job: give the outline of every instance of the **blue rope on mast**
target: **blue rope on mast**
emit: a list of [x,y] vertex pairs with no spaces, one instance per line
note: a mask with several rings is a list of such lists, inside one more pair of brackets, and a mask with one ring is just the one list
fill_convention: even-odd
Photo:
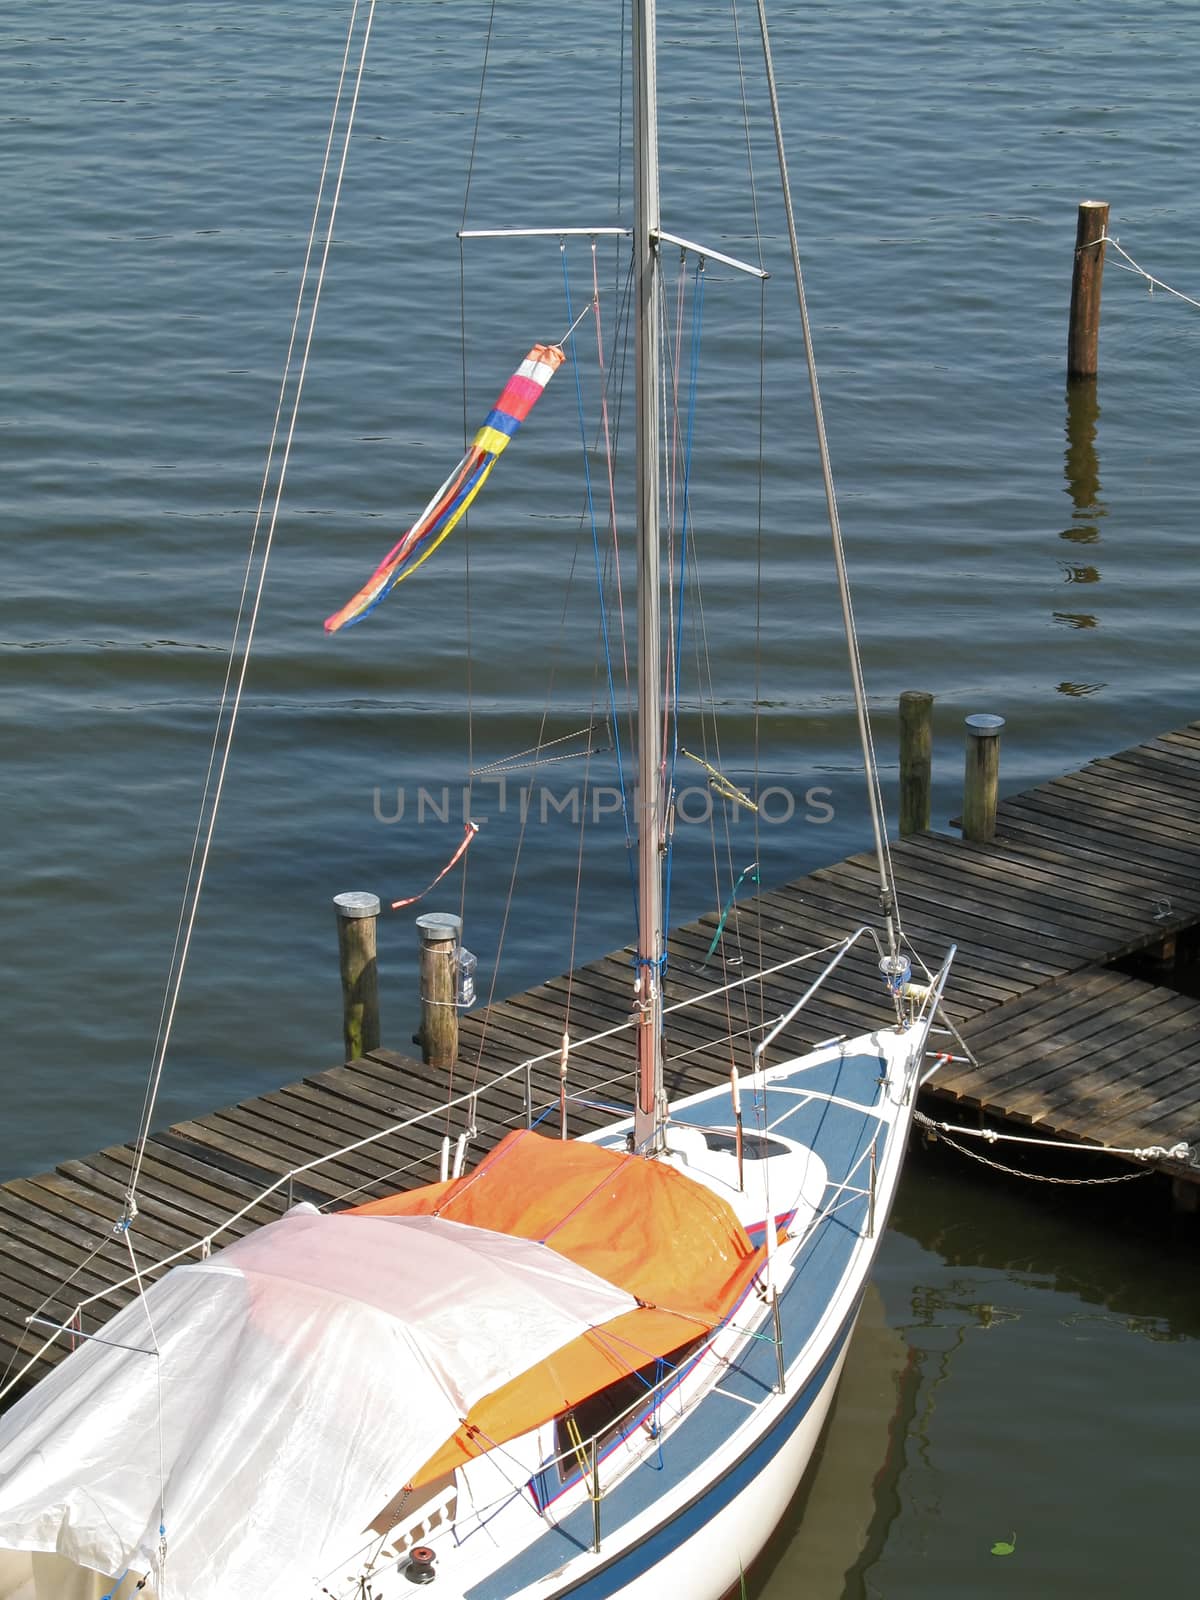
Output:
[[[633,897],[634,927],[638,925],[637,886],[634,865],[633,837],[630,823],[627,791],[616,702],[613,666],[603,579],[603,565],[600,550],[589,461],[581,382],[575,348],[575,337],[573,329],[567,341],[575,384],[585,482],[586,499],[591,529],[601,620],[614,747],[620,788],[622,817],[625,835],[627,863]],[[560,242],[560,253],[566,302],[568,327],[574,322],[565,248]]]
[[[668,791],[669,803],[673,803],[679,748],[679,699],[687,546],[690,477],[692,462],[704,293],[704,262],[700,259],[696,264],[691,337],[688,407],[684,460],[680,541],[680,558],[672,694],[672,748]],[[664,931],[669,929],[674,837],[673,826],[668,833],[664,881]]]

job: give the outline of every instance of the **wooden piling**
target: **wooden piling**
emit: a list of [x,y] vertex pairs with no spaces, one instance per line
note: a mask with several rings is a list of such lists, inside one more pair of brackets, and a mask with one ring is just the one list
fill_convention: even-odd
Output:
[[998,787],[1000,734],[1005,724],[1004,717],[984,713],[971,715],[965,719],[967,729],[962,830],[964,839],[978,843],[989,843],[994,837]]
[[899,828],[901,837],[930,829],[931,823],[932,716],[933,696],[925,691],[910,691],[901,692],[899,703],[899,751],[900,773]]
[[1098,370],[1098,339],[1100,318],[1101,288],[1105,248],[1103,241],[1106,235],[1110,208],[1107,202],[1086,200],[1079,203],[1069,319],[1067,374],[1069,380],[1096,378]]
[[337,920],[343,1007],[344,1044],[348,1059],[359,1059],[381,1043],[380,1025],[376,934],[380,903],[377,895],[361,892],[347,892],[334,897]]
[[427,913],[415,919],[420,938],[420,965],[419,969],[421,1016],[420,1027],[415,1039],[421,1046],[423,1062],[448,1069],[456,1063],[458,1051],[458,956],[462,927],[461,917],[447,913]]

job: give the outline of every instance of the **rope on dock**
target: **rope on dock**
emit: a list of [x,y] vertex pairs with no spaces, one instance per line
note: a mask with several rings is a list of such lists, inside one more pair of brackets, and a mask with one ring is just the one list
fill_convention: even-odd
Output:
[[912,1116],[916,1124],[937,1134],[951,1149],[994,1170],[1033,1181],[1059,1185],[1094,1186],[1124,1182],[1151,1175],[1155,1169],[1147,1164],[1142,1170],[1105,1177],[1073,1178],[1039,1174],[1004,1165],[980,1153],[960,1145],[950,1134],[980,1138],[990,1144],[1001,1142],[1035,1145],[1039,1148],[1115,1156],[1127,1156],[1145,1163],[1164,1160],[1189,1161],[1192,1157],[1192,1149],[1182,1141],[1171,1147],[1157,1146],[1120,1148],[1043,1139],[1004,1133],[996,1129],[959,1126],[933,1119],[918,1110]]

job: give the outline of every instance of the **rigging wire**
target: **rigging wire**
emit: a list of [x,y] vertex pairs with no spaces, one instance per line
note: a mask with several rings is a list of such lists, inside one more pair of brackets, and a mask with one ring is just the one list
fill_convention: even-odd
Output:
[[[665,404],[664,433],[671,441],[665,488],[668,508],[668,619],[677,615],[678,622],[668,627],[665,678],[663,747],[665,752],[674,716],[670,779],[666,787],[667,844],[668,856],[665,887],[664,926],[669,929],[670,877],[678,819],[676,776],[679,746],[678,728],[683,650],[684,603],[689,582],[696,600],[691,624],[698,686],[706,687],[716,729],[715,701],[690,492],[696,406],[704,276],[702,264],[698,262],[692,308],[689,388],[682,474],[680,468],[680,382],[687,275],[683,269],[686,257],[681,253],[672,341],[662,340],[670,365],[670,376],[664,375],[664,397],[669,396],[669,409]],[[715,897],[720,910],[723,895],[717,849],[715,816],[710,800],[707,816],[712,844]],[[726,852],[731,883],[735,877],[728,815],[725,811]],[[730,998],[725,995],[727,1037],[735,1036]],[[680,529],[679,575],[676,580],[675,546],[677,524]],[[701,736],[707,749],[707,727],[702,707],[700,714]],[[704,665],[700,658],[700,636],[704,636]],[[686,540],[691,529],[689,574]],[[725,950],[721,950],[722,969],[728,972]]]
[[153,1319],[133,1245],[130,1226],[121,1228],[127,1248],[140,1302],[150,1335],[155,1363],[156,1397],[156,1434],[159,1487],[159,1568],[157,1585],[158,1593],[164,1597],[167,1593],[165,1568],[167,1551],[166,1516],[166,1476],[163,1416],[163,1368],[162,1355]]
[[[464,241],[462,235],[467,225],[471,192],[494,27],[496,0],[491,0],[487,25],[464,192],[459,242],[460,342],[464,449],[469,442],[466,289]],[[464,572],[464,635],[467,714],[467,782],[464,800],[464,823],[469,819],[473,794],[474,739],[473,660],[470,515],[468,510],[463,526]],[[464,861],[460,887],[460,919],[465,919],[467,884],[467,865]],[[454,1063],[450,1067],[449,1091],[452,1095]]]
[[[614,429],[609,424],[608,388],[613,376],[611,367],[605,362],[597,263],[596,240],[592,240],[592,288],[597,334],[597,359],[600,382],[601,410],[601,435],[603,439],[610,498],[611,550],[606,549],[604,571],[615,580],[625,685],[630,748],[634,745],[633,700],[628,660],[627,634],[622,590],[614,473]],[[563,1025],[564,1071],[569,1051],[569,1032],[575,980],[575,962],[583,886],[583,861],[591,783],[591,756],[597,753],[590,744],[586,756],[576,858],[576,871]],[[628,292],[632,284],[632,257],[623,302],[618,301],[613,334],[624,325],[623,354],[628,352]],[[595,721],[599,676],[599,660],[597,656],[592,675],[591,721]],[[626,825],[626,849],[632,879],[631,843]],[[615,721],[609,733],[615,747],[619,731]],[[619,429],[621,389],[618,385],[616,425]],[[603,579],[600,583],[601,617],[604,613]],[[601,641],[601,627],[597,624],[597,643]]]
[[[617,713],[616,695],[607,607],[605,599],[602,562],[592,486],[581,380],[574,338],[568,344],[575,385],[584,476],[586,514],[590,525],[595,568],[598,588],[600,625],[603,643],[610,712],[613,724],[614,740],[628,866],[633,897],[635,928],[637,924],[637,889],[633,855],[633,833],[630,819],[628,794]],[[560,255],[568,320],[572,321],[572,308],[565,242],[560,242]],[[612,462],[610,453],[607,462],[609,484],[613,484]],[[605,412],[605,442],[608,447],[607,412]],[[595,305],[598,314],[598,298]]]
[[528,765],[523,758],[530,756],[540,759],[543,765],[553,762],[577,759],[581,756],[596,753],[595,749],[570,751],[558,756],[547,756],[542,752],[573,740],[586,739],[590,746],[596,730],[595,705],[593,701],[589,722],[582,727],[544,742],[542,746],[531,746],[499,758],[473,770],[471,776],[489,776],[494,773],[525,770]]
[[[695,431],[695,422],[704,295],[704,264],[702,258],[696,264],[693,300],[687,417],[681,490],[682,506],[680,520],[678,596],[673,657],[674,675],[670,698],[672,706],[672,739],[670,769],[667,785],[668,807],[673,804],[679,749],[679,697],[688,538],[689,495]],[[663,928],[669,930],[675,830],[671,829],[668,838],[664,878]]]
[[[753,792],[758,796],[760,783],[762,692],[762,650],[761,646],[763,582],[765,428],[766,314],[766,281],[760,279],[759,325],[758,452],[756,502],[755,563],[755,622],[753,734]],[[754,898],[757,970],[761,973],[765,964],[763,918],[761,898],[762,852],[760,811],[756,809],[753,816],[754,840],[754,855],[760,875],[760,894]],[[764,983],[760,976],[758,984],[759,1018],[765,1020],[767,1007]],[[741,952],[740,919],[736,919],[735,930]],[[757,239],[758,219],[756,206],[755,221]],[[746,1003],[748,1017],[749,999],[747,994]]]
[[866,772],[871,818],[880,883],[880,905],[886,927],[889,957],[897,957],[900,926],[894,871],[883,818],[883,802],[849,586],[844,549],[803,278],[765,6],[765,0],[756,0],[766,75],[794,277],[809,379],[825,495],[851,670],[857,718]]
[[[360,0],[354,0],[301,282],[259,502],[217,724],[177,932],[125,1201],[124,1224],[136,1216],[136,1192],[177,1009],[222,796],[271,554],[329,256],[377,1],[365,0],[367,11],[334,187],[328,210],[323,244],[273,497],[269,488],[304,297],[350,57],[358,23]],[[271,505],[236,676],[233,669],[265,506],[269,498]],[[226,719],[230,682],[237,677]],[[226,722],[224,741],[219,737],[222,720]],[[203,824],[205,802],[208,806],[207,825]]]
[[[698,684],[707,686],[707,701],[716,763],[721,763],[721,749],[712,664],[698,553],[693,548],[693,565],[696,600],[693,636]],[[727,906],[720,916],[717,935],[704,958],[703,967],[715,952],[719,954],[722,978],[728,980],[730,960],[720,939],[728,912],[742,880],[751,869],[746,868],[736,882],[729,809],[723,812],[726,867],[733,886]],[[723,896],[714,807],[709,816],[715,899],[719,908]],[[723,997],[730,1048],[730,1066],[735,1065],[733,1010],[734,998],[726,987]],[[748,1035],[751,1024],[748,988],[743,986],[739,997]],[[701,742],[707,757],[709,746],[709,732],[702,705],[700,721]],[[738,961],[742,958],[740,931],[735,917],[734,937],[738,947]]]
[[[514,851],[513,864],[502,912],[495,957],[472,1067],[472,1085],[477,1084],[490,1029],[490,1014],[499,981],[502,960],[527,831],[529,807],[523,804],[519,809],[518,835]],[[551,652],[551,663],[534,751],[542,750],[564,644],[568,612],[579,560],[587,513],[586,506],[580,510],[575,543],[558,620],[558,629]],[[628,312],[633,286],[633,265],[631,252],[619,322],[624,321],[625,335],[622,347],[622,377],[628,351]],[[541,764],[537,754],[531,765],[530,794]],[[619,432],[620,411],[618,407],[614,430],[614,442]],[[615,377],[610,365],[610,382]]]
[[[564,1008],[563,1031],[564,1048],[569,1049],[569,1033],[575,978],[575,962],[580,911],[582,899],[584,849],[587,825],[587,809],[589,804],[592,749],[590,745],[585,754],[585,761],[576,856],[576,868],[567,975],[567,984]],[[598,658],[593,665],[591,717],[595,718],[599,684],[600,669]]]
[[[496,0],[491,0],[485,37],[463,200],[459,237],[460,348],[463,440],[465,449],[469,445],[467,328],[465,244],[462,234],[466,229],[494,29]],[[464,586],[464,661],[466,702],[467,779],[464,796],[464,825],[470,820],[474,787],[474,719],[473,620],[471,570],[471,520],[469,510],[463,520]],[[465,923],[469,865],[464,858],[460,882],[460,922]],[[457,1058],[449,1066],[447,1084],[447,1102],[453,1099],[454,1081],[457,1064]],[[447,1103],[445,1126],[449,1129],[450,1115]]]
[[597,244],[594,238],[591,244],[592,278],[592,295],[594,307],[600,394],[601,422],[609,497],[609,514],[612,549],[611,556],[611,569],[615,584],[626,700],[630,718],[630,748],[633,749],[632,703],[633,699],[619,549],[614,460],[614,443],[609,419],[608,390],[609,375],[605,364],[601,304],[598,279]]
[[[631,743],[633,736],[633,714],[616,525],[615,496],[611,465],[620,429],[623,374],[628,361],[629,331],[628,309],[634,281],[632,252],[628,260],[622,292],[619,245],[614,258],[616,271],[613,293],[617,310],[616,325],[625,331],[613,347],[620,351],[619,366],[605,369],[599,295],[596,281],[596,246],[593,240],[593,306],[597,327],[597,346],[601,369],[602,417],[610,479],[610,498],[613,551],[603,559],[604,572],[615,572],[620,633],[625,673],[627,712]],[[477,1082],[487,1041],[490,1008],[494,1000],[528,821],[528,807],[521,805],[518,836],[473,1068],[472,1082]],[[530,792],[542,762],[541,749],[565,633],[568,607],[575,576],[584,521],[581,513],[576,545],[568,575],[538,736],[531,767]],[[465,228],[494,26],[496,0],[491,0],[475,116],[463,214]],[[460,239],[460,316],[464,405],[467,386],[465,253]],[[468,807],[475,777],[470,635],[468,627]],[[623,153],[624,129],[625,56],[622,52],[618,90],[621,113],[617,118],[618,157]],[[608,386],[616,382],[616,407],[609,434]],[[467,569],[468,615],[470,606],[470,534],[468,525],[465,544]],[[617,213],[621,210],[623,161],[617,160]],[[610,697],[612,739],[617,746],[619,723]],[[622,1],[622,30],[628,27],[627,0]],[[579,911],[579,887],[577,883],[573,939]],[[461,912],[465,912],[466,877],[463,873]],[[591,740],[585,753],[589,766],[593,751]],[[572,325],[562,343],[566,344],[574,330]],[[464,437],[468,425],[464,408]]]
[[[666,352],[670,371],[664,373],[663,437],[671,439],[664,479],[664,495],[666,508],[667,600],[666,611],[668,622],[664,666],[661,747],[665,753],[669,742],[670,720],[670,689],[674,676],[675,631],[671,622],[676,610],[675,548],[676,544],[679,417],[678,387],[682,360],[682,345],[687,276],[683,269],[687,256],[681,251],[677,283],[673,341],[669,343],[664,334],[660,344]],[[665,307],[666,287],[661,290]]]
[[[171,979],[175,972],[213,779],[223,720],[233,673],[267,495],[294,350],[301,318],[329,168],[329,161],[338,121],[360,0],[354,0],[348,28],[305,251],[280,384],[226,664],[184,884],[151,1058],[152,1062],[157,1058],[169,1002]],[[138,1127],[147,1117],[153,1076],[149,1073]]]
[[[762,653],[761,648],[764,515],[766,325],[766,277],[759,280],[759,336],[758,439],[756,493],[753,732],[753,792],[758,795],[760,780],[762,681]],[[763,268],[762,236],[754,162],[750,110],[737,0],[730,0],[746,156],[748,188],[752,210],[756,263]],[[757,949],[757,969],[761,972],[764,965],[761,897],[756,896],[754,921]],[[761,825],[757,810],[754,814],[754,856],[761,876]],[[766,1018],[766,998],[761,979],[758,986],[760,1020]],[[735,933],[741,954],[740,919],[735,919]],[[749,999],[746,995],[747,1015]]]

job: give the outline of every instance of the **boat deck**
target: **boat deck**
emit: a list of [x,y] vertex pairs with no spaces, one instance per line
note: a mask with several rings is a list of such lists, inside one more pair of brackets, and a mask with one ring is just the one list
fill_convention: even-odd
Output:
[[[928,832],[892,845],[905,929],[932,967],[957,942],[950,1008],[979,1064],[950,1062],[924,1094],[927,1112],[1025,1123],[1050,1136],[1117,1148],[1193,1142],[1200,1120],[1200,1001],[1110,965],[1141,952],[1168,968],[1180,936],[1200,920],[1200,725],[1194,723],[1001,802],[995,842],[980,846]],[[291,1168],[446,1100],[446,1074],[382,1048],[254,1099],[160,1131],[150,1140],[140,1187],[136,1239],[140,1263],[152,1262],[189,1243]],[[35,1344],[26,1315],[64,1316],[83,1293],[105,1292],[128,1271],[128,1253],[112,1226],[121,1212],[131,1148],[120,1145],[0,1186],[0,1368]],[[729,919],[720,953],[742,959],[742,968],[703,963],[717,923],[714,914],[672,931],[669,999],[702,997],[738,972],[785,961],[801,947],[826,944],[878,910],[871,859],[857,855],[745,901]],[[558,1051],[568,1006],[573,1038],[624,1022],[631,1006],[629,953],[616,952],[462,1019],[458,1091],[545,1050],[549,1059],[532,1071],[534,1106],[557,1129]],[[782,1014],[801,992],[801,967],[696,1003],[668,1018],[668,1089],[673,1097],[697,1092],[749,1063],[748,1029]],[[443,1128],[429,1124],[388,1138],[293,1185],[293,1195],[335,1205],[435,1177]],[[822,1040],[884,1020],[875,956],[863,941],[770,1053],[777,1062]],[[625,1053],[610,1042],[571,1050],[571,1132],[593,1130],[627,1105]],[[478,1139],[485,1146],[526,1119],[520,1076],[477,1113]],[[1200,1182],[1200,1168],[1158,1162],[1179,1185]],[[73,1272],[72,1289],[43,1304]]]
[[[881,1074],[888,1073],[886,1059],[873,1051],[829,1052],[829,1060],[770,1082],[762,1095],[743,1093],[748,1148],[754,1147],[759,1129],[818,1151],[826,1173],[805,1235],[780,1293],[780,1332],[791,1361],[803,1367],[802,1352],[817,1344],[804,1384],[792,1386],[778,1426],[787,1432],[802,1426],[817,1391],[840,1356],[851,1329],[862,1290],[843,1298],[842,1310],[821,1327],[839,1292],[868,1223],[869,1156],[873,1145],[881,1164],[894,1129],[895,1104],[881,1100]],[[670,1428],[663,1445],[604,1490],[601,1532],[617,1549],[605,1569],[633,1580],[681,1532],[678,1518],[629,1544],[630,1533],[649,1504],[682,1487],[746,1426],[778,1382],[778,1356],[770,1336],[753,1338],[726,1364],[714,1392]],[[503,1600],[592,1547],[593,1509],[587,1501],[553,1523],[504,1565],[466,1588],[466,1600]],[[752,1439],[705,1488],[703,1498],[683,1504],[679,1515],[685,1525],[700,1526],[726,1508],[780,1443],[776,1434],[770,1445]],[[712,1129],[732,1126],[733,1108],[729,1088],[717,1088],[711,1096],[673,1110],[672,1125]],[[780,1214],[790,1214],[801,1204],[796,1193],[779,1195]],[[751,1294],[748,1312],[733,1314],[733,1324],[762,1315]],[[645,1418],[635,1416],[626,1432],[636,1435]],[[608,1448],[621,1455],[615,1438]]]

